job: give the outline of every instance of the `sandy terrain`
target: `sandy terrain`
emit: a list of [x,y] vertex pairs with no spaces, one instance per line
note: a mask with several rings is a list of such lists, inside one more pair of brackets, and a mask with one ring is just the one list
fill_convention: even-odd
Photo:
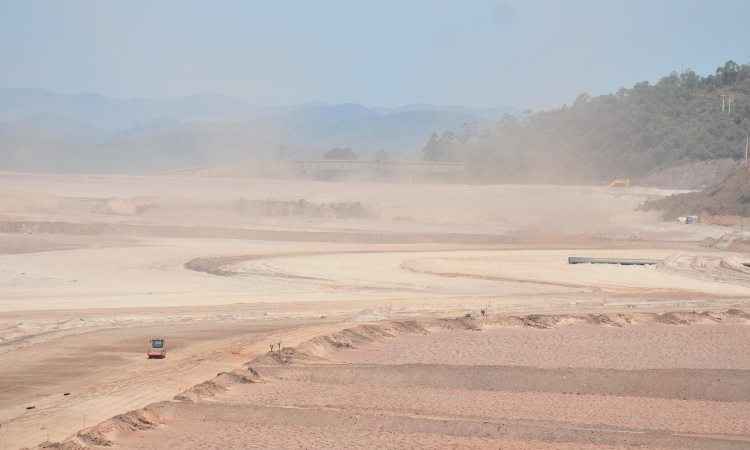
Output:
[[747,344],[750,340],[750,314],[687,315],[687,324],[667,324],[674,316],[629,315],[630,324],[614,325],[565,316],[548,329],[520,325],[503,317],[455,324],[448,329],[438,322],[403,323],[406,327],[394,329],[387,325],[360,326],[300,346],[282,365],[264,356],[248,364],[259,375],[229,379],[222,375],[189,398],[152,406],[155,413],[148,430],[134,430],[118,422],[80,434],[78,439],[114,440],[121,448],[466,448],[653,448],[742,449],[750,445],[750,359]]
[[[492,314],[650,313],[668,311],[750,309],[750,273],[743,254],[704,246],[706,237],[717,239],[731,230],[715,226],[685,226],[657,221],[654,215],[633,211],[640,202],[668,193],[652,189],[609,190],[596,187],[425,185],[262,180],[168,176],[42,175],[2,173],[0,183],[0,449],[33,446],[44,440],[59,441],[117,414],[167,400],[197,384],[265,354],[271,342],[292,346],[360,322],[455,317],[485,309]],[[369,344],[364,354],[349,351],[341,362],[358,367],[417,363],[431,365],[636,370],[748,370],[738,346],[747,344],[746,324],[681,327],[661,324],[624,328],[579,326],[541,331],[491,326],[481,333],[462,331],[413,336]],[[274,382],[237,386],[222,394],[221,404],[168,404],[177,421],[160,429],[124,437],[117,445],[147,448],[160,436],[172,446],[190,448],[191,434],[225,436],[228,441],[206,441],[205,448],[297,446],[335,447],[482,446],[518,448],[586,448],[592,445],[616,448],[626,444],[614,437],[584,438],[565,428],[559,438],[532,439],[538,424],[520,423],[515,433],[499,435],[472,418],[454,432],[435,432],[436,423],[415,416],[413,426],[402,426],[404,405],[387,403],[406,398],[410,387],[374,382],[358,388],[369,398],[383,397],[383,417],[368,417],[355,428],[343,426],[360,415],[354,403],[348,411],[301,412],[290,422],[278,421],[289,405],[272,403]],[[361,202],[368,217],[259,214],[236,207],[239,199],[254,201]],[[568,255],[655,258],[664,261],[655,267],[567,265]],[[709,429],[686,417],[685,428],[676,425],[683,413],[676,409],[665,430],[746,435],[743,420]],[[462,411],[461,415],[521,421],[489,406],[472,411],[448,405],[424,407],[436,418]],[[169,336],[170,354],[163,362],[144,359],[145,340],[155,333]],[[301,406],[318,391],[304,380],[290,380],[287,388]],[[436,384],[427,398],[450,392],[471,398],[465,387]],[[616,396],[596,391],[598,409],[620,409]],[[594,416],[554,417],[554,411],[533,420],[582,423]],[[212,426],[196,427],[193,421],[214,407]],[[249,414],[246,389],[259,389],[257,407]],[[635,390],[627,396],[675,401],[672,397]],[[221,427],[243,428],[253,423],[256,431],[237,437]],[[332,398],[353,398],[354,387],[341,386]],[[312,433],[310,426],[330,425],[337,433]],[[273,441],[300,428],[299,441]],[[617,427],[650,428],[613,419],[606,423]],[[448,340],[474,350],[457,355]],[[695,355],[679,345],[694,338]],[[673,448],[672,438],[647,442]],[[493,395],[522,395],[498,388]],[[267,382],[279,374],[270,372],[261,375]],[[543,396],[572,394],[544,391]],[[694,402],[716,401],[698,396]]]

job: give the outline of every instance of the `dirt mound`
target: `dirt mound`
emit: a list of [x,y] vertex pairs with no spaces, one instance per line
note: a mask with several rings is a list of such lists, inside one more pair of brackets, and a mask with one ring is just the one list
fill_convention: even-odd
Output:
[[212,397],[219,393],[226,391],[226,387],[219,384],[212,380],[209,380],[194,386],[182,393],[175,396],[173,399],[183,401],[196,401],[202,398]]
[[[36,448],[67,450],[79,450],[100,447],[110,447],[114,446],[119,435],[130,432],[150,430],[162,425],[169,416],[174,404],[170,402],[160,402],[126,413],[115,416],[92,427],[81,430],[72,437],[62,442],[46,442],[39,444]],[[219,393],[224,392],[232,385],[241,384],[255,383],[260,381],[260,375],[252,367],[244,371],[220,372],[214,379],[201,383],[174,397],[173,400],[195,402],[201,399],[214,396]]]
[[569,317],[565,316],[565,317],[558,315],[542,315],[532,314],[522,318],[522,321],[525,326],[542,329],[555,327],[563,320]]
[[390,328],[397,333],[406,333],[421,334],[425,335],[429,333],[427,329],[419,322],[414,320],[409,321],[390,322],[389,326]]
[[500,326],[514,326],[527,327],[541,329],[549,329],[564,325],[568,325],[576,323],[589,323],[605,325],[615,324],[615,320],[604,314],[587,316],[587,315],[551,314],[541,315],[543,314],[532,314],[523,316],[508,316],[492,317],[487,325]]
[[643,323],[656,323],[672,325],[683,325],[717,323],[726,321],[744,323],[750,322],[750,315],[739,309],[731,309],[724,312],[698,311],[681,311],[661,313],[611,313],[574,315],[570,314],[546,315],[534,314],[523,316],[504,316],[494,317],[485,322],[485,326],[516,326],[543,329],[547,329],[576,324],[585,324],[602,326],[623,327]]
[[248,362],[246,367],[261,366],[330,364],[332,355],[337,351],[357,348],[363,345],[388,339],[404,334],[429,334],[431,330],[465,330],[480,331],[487,327],[526,327],[540,329],[548,329],[577,324],[586,324],[599,326],[622,327],[643,323],[658,323],[672,325],[683,325],[724,322],[750,323],[750,315],[738,309],[734,309],[724,312],[708,312],[684,311],[661,313],[638,313],[566,314],[532,314],[521,316],[499,315],[480,319],[470,316],[422,321],[403,321],[361,325],[345,329],[335,333],[316,337],[301,344],[297,348],[287,347],[280,350],[271,351]]
[[337,202],[314,202],[303,199],[294,201],[272,200],[250,200],[241,198],[234,203],[234,207],[240,214],[256,216],[273,217],[303,217],[344,219],[369,217],[373,215],[362,203],[357,201]]
[[87,447],[80,444],[76,442],[69,441],[63,442],[54,442],[46,441],[39,444],[36,448],[39,449],[69,450],[85,450]]
[[706,237],[701,243],[701,245],[710,248],[715,248],[723,250],[735,250],[742,251],[743,249],[735,247],[744,245],[741,234],[737,232],[731,232],[724,234],[718,238]]
[[465,316],[463,317],[446,319],[442,319],[438,320],[437,324],[439,328],[451,330],[459,329],[460,330],[471,330],[478,331],[482,329],[481,323],[471,316]]
[[730,309],[726,311],[725,315],[729,317],[736,318],[738,318],[750,320],[750,314],[738,309]]
[[301,364],[329,363],[327,359],[312,355],[292,347],[285,347],[279,350],[270,351],[263,355],[257,357],[249,362],[247,366],[249,370],[254,370],[251,365],[266,366],[280,365]]
[[732,159],[717,159],[715,160],[686,162],[663,168],[656,170],[641,178],[635,180],[635,184],[643,186],[677,189],[701,189],[718,184],[735,170],[738,168],[738,162]]
[[366,344],[385,340],[403,334],[429,334],[427,328],[419,322],[413,321],[400,321],[375,324],[366,324],[344,329],[338,332],[313,338],[301,344],[295,348],[285,347],[280,350],[273,350],[250,361],[246,366],[268,366],[298,364],[330,363],[329,356],[337,351],[344,349],[351,349]]
[[123,414],[118,415],[92,427],[81,430],[72,437],[62,442],[46,442],[39,444],[36,448],[67,450],[79,450],[100,447],[113,447],[119,435],[130,432],[147,430],[155,428],[163,423],[170,407],[169,402],[160,402]]
[[662,217],[666,220],[673,220],[680,216],[698,214],[703,222],[731,225],[736,222],[737,217],[750,217],[750,173],[747,168],[743,167],[733,171],[720,182],[700,192],[696,192],[673,195],[665,198],[648,201],[640,209],[645,210],[653,210],[662,211]]
[[152,197],[136,197],[132,198],[110,198],[99,201],[94,205],[93,211],[97,213],[112,215],[123,215],[128,216],[139,215],[150,209],[157,207],[156,199]]
[[629,315],[623,314],[592,314],[588,316],[590,323],[598,325],[603,325],[621,327],[635,323],[635,319]]
[[175,396],[173,400],[184,401],[198,401],[204,398],[209,398],[214,396],[219,393],[227,391],[230,386],[237,384],[246,384],[259,382],[260,376],[254,369],[248,368],[246,372],[237,371],[229,372],[221,372],[213,379],[199,384]]
[[324,358],[332,352],[343,349],[352,348],[366,344],[394,337],[401,334],[414,333],[428,333],[417,321],[408,321],[406,322],[390,322],[383,324],[365,324],[350,328],[345,329],[333,334],[317,337],[300,345],[298,349],[306,354]]
[[655,322],[660,323],[678,325],[688,325],[698,323],[710,323],[722,321],[722,315],[720,314],[708,312],[669,312],[667,313],[660,314],[655,317]]

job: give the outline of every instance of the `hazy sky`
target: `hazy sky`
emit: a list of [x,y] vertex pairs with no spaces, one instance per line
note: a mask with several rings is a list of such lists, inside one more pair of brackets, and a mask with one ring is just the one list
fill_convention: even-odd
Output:
[[675,69],[692,68],[704,74],[730,58],[742,63],[750,62],[750,0],[643,0],[539,1],[491,0],[272,1],[168,1],[0,0],[0,87],[36,87],[65,92],[94,92],[117,97],[156,97],[211,93],[242,97],[258,104],[288,104],[312,101],[357,102],[375,106],[391,106],[414,103],[539,107],[569,102],[580,92],[603,93],[644,80],[653,80]]

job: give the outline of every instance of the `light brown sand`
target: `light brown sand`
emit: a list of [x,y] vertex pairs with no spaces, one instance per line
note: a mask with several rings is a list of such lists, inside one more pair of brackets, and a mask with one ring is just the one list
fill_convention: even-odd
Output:
[[[750,444],[750,376],[747,355],[722,362],[723,371],[711,367],[716,362],[743,350],[726,345],[715,348],[713,344],[726,339],[740,347],[747,342],[749,326],[745,319],[734,325],[666,325],[650,323],[616,328],[604,325],[564,325],[548,330],[512,327],[479,331],[457,330],[405,335],[332,353],[337,363],[294,364],[287,366],[254,365],[263,378],[259,383],[230,385],[227,389],[193,403],[170,403],[156,430],[123,433],[117,441],[122,448],[457,448],[509,448],[528,449],[567,448],[631,448],[743,449]],[[637,349],[641,359],[632,360],[627,370],[612,368],[618,359],[633,356],[621,343],[616,343],[611,355],[606,347],[581,345],[583,340],[601,339],[614,330]],[[660,370],[649,369],[666,351],[652,342],[654,338],[679,341],[690,350],[689,355],[659,361]],[[538,353],[537,365],[501,341],[536,342],[529,352]],[[560,340],[571,340],[577,343],[558,352]],[[465,353],[462,349],[482,347],[489,351]],[[585,361],[597,362],[591,369]]]
[[574,325],[543,330],[507,327],[489,328],[480,333],[461,330],[437,332],[428,336],[412,335],[373,344],[364,349],[342,351],[336,358],[351,363],[400,364],[441,364],[478,365],[523,366],[546,368],[571,367],[594,368],[608,368],[622,370],[679,368],[684,369],[727,369],[750,370],[750,327],[746,324],[695,324],[684,326],[649,323],[623,327],[605,327],[594,325]]
[[[668,192],[643,189],[615,192],[595,187],[425,185],[233,179],[168,176],[42,175],[1,173],[0,178],[0,348],[0,440],[6,448],[33,445],[45,439],[60,440],[80,429],[122,412],[172,397],[177,392],[263,353],[271,340],[289,345],[352,323],[391,318],[456,316],[488,307],[492,313],[624,312],[747,307],[750,294],[746,273],[715,263],[707,271],[699,261],[740,261],[743,256],[704,248],[697,243],[706,237],[719,237],[728,230],[711,226],[688,227],[661,223],[652,215],[633,211],[639,202]],[[344,426],[335,437],[320,432],[319,446],[407,446],[418,435],[425,446],[458,445],[516,446],[528,441],[530,434],[494,436],[471,425],[456,434],[434,434],[432,421],[393,431],[375,421],[350,432]],[[253,200],[362,201],[372,214],[365,218],[258,217],[239,214],[232,205],[241,197]],[[743,357],[726,353],[727,342],[745,335],[734,329],[726,339],[712,335],[694,337],[701,346],[719,348],[726,358],[701,353],[700,359],[668,343],[669,356],[646,353],[644,363],[716,369],[744,363]],[[524,353],[530,366],[564,360],[589,345],[598,351],[610,342],[593,332],[578,344],[558,345],[561,355],[545,353],[549,343],[519,334],[492,342],[501,350],[535,344],[536,353]],[[665,257],[674,263],[662,269],[575,267],[563,264],[567,254]],[[151,333],[171,335],[177,346],[165,361],[143,360],[143,340]],[[101,208],[101,203],[128,204],[138,197],[159,205],[140,214],[133,208]],[[218,258],[223,275],[193,269],[185,264],[204,258]],[[627,367],[616,358],[578,357],[583,367]],[[639,337],[639,348],[660,347],[663,337],[656,328]],[[613,354],[628,356],[627,336],[614,333]],[[545,441],[546,448],[583,448],[584,441],[573,443]],[[498,364],[479,350],[461,357]],[[274,440],[259,426],[258,447]],[[187,447],[192,430],[182,429],[181,445]],[[294,424],[277,428],[282,435],[296,429]],[[685,333],[667,342],[693,338]],[[231,445],[250,445],[239,437]],[[445,356],[435,348],[435,362]]]

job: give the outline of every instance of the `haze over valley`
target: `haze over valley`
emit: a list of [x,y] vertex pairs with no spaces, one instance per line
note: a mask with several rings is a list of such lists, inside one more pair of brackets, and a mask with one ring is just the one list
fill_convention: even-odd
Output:
[[350,2],[154,1],[126,2],[11,0],[0,3],[0,362],[0,450],[13,449],[433,449],[604,450],[645,449],[737,450],[750,448],[750,116],[749,3],[740,1],[471,1]]

